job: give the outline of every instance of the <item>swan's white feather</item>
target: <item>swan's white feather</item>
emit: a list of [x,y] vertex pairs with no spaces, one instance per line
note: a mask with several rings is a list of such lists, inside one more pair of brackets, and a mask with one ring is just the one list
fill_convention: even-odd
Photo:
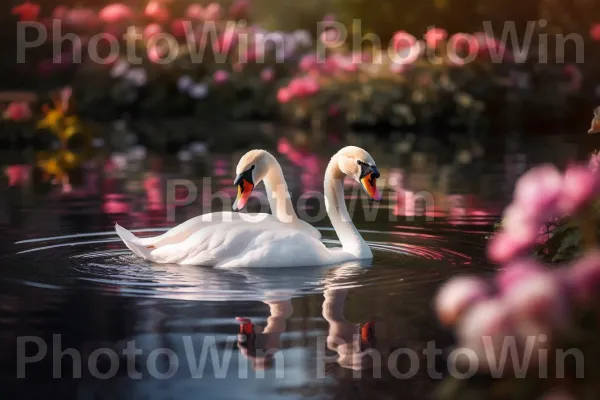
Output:
[[[178,243],[186,239],[193,233],[201,229],[218,224],[236,224],[242,222],[247,222],[259,224],[262,223],[269,223],[284,224],[270,214],[263,213],[249,214],[251,213],[228,212],[216,212],[202,215],[192,218],[161,235],[148,238],[136,238],[139,244],[145,246],[153,246],[157,247],[172,244]],[[320,239],[321,235],[320,231],[304,221],[300,221],[300,223],[292,227],[303,231],[316,239]]]
[[185,265],[208,265],[221,268],[258,267],[287,267],[330,264],[345,261],[351,258],[349,254],[339,251],[332,251],[326,248],[323,243],[308,234],[286,226],[274,218],[266,219],[258,224],[242,220],[230,223],[209,223],[194,231],[183,240],[178,242],[171,241],[182,233],[181,225],[175,228],[173,234],[164,237],[158,241],[154,238],[154,243],[161,243],[158,247],[149,247],[150,241],[138,238],[130,232],[118,225],[115,227],[118,234],[129,249],[139,256],[157,263],[171,263]]

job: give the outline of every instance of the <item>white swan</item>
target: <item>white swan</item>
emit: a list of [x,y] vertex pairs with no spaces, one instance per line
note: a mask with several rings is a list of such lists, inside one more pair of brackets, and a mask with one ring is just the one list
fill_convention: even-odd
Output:
[[[120,226],[116,225],[117,232],[126,245],[137,255],[157,263],[171,263],[189,265],[210,265],[220,268],[253,267],[285,267],[334,264],[352,260],[372,258],[372,252],[353,224],[349,215],[344,201],[343,180],[344,176],[350,176],[360,182],[371,199],[379,201],[381,197],[377,190],[376,183],[379,173],[371,156],[361,148],[350,146],[342,149],[332,157],[325,174],[325,202],[329,218],[342,244],[342,248],[330,249],[305,230],[297,229],[274,218],[267,218],[258,223],[250,221],[246,218],[227,223],[212,222],[191,224],[189,221],[156,238],[148,239],[140,239]],[[247,169],[240,172],[236,181],[239,187],[238,196],[234,208],[243,209],[257,179],[265,173],[257,163],[249,163]]]
[[[273,155],[264,150],[252,150],[245,154],[240,160],[236,169],[238,176],[235,183],[240,189],[244,187],[243,195],[238,197],[233,209],[243,208],[246,204],[254,187],[260,183],[264,182],[269,203],[273,215],[264,213],[246,214],[229,211],[210,213],[194,217],[159,236],[132,240],[132,235],[123,228],[116,225],[117,232],[123,240],[133,241],[147,247],[160,247],[168,244],[179,243],[200,229],[213,225],[230,223],[234,224],[245,221],[274,223],[279,222],[287,224],[291,227],[304,231],[317,239],[321,238],[321,233],[309,224],[299,219],[293,209],[285,179],[280,165]],[[130,249],[137,254],[137,249]]]

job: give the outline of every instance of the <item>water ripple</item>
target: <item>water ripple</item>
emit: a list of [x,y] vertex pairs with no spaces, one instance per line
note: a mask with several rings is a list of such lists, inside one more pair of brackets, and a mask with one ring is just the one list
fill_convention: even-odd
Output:
[[[447,238],[431,232],[422,233],[394,231],[360,230],[374,253],[374,260],[351,262],[333,266],[275,269],[220,270],[209,267],[170,265],[158,265],[138,258],[123,246],[113,231],[96,232],[21,240],[14,244],[19,247],[13,257],[24,258],[16,277],[3,277],[4,281],[17,281],[24,285],[48,289],[61,289],[75,284],[85,288],[125,296],[204,301],[258,300],[291,298],[334,288],[352,288],[375,285],[381,290],[392,291],[408,286],[440,280],[443,275],[454,273],[451,266],[466,266],[472,264],[472,257],[464,253],[446,248]],[[164,232],[164,228],[136,229],[141,234]],[[328,246],[340,246],[339,241],[324,237],[323,242]],[[403,243],[396,241],[402,236]],[[326,233],[332,229],[323,228]]]

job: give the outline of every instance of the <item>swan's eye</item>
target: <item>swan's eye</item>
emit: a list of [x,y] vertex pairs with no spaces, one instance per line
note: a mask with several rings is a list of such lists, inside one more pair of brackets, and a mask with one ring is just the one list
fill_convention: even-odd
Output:
[[255,169],[255,165],[252,165],[250,169],[250,170],[254,170]]
[[361,166],[365,165],[365,163],[361,162],[363,161],[357,160],[357,164]]

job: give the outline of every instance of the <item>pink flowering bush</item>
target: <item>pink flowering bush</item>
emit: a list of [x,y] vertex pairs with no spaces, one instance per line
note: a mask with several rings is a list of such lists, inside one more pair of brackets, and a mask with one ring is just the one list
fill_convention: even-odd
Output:
[[[559,391],[572,398],[591,399],[600,396],[600,388],[596,382],[600,372],[596,361],[600,353],[597,341],[600,324],[600,249],[597,239],[597,203],[600,193],[600,177],[597,173],[597,154],[592,154],[589,166],[574,164],[562,172],[551,165],[541,165],[530,170],[517,181],[512,203],[506,208],[500,230],[489,240],[488,253],[491,260],[502,265],[492,280],[475,277],[458,277],[446,283],[436,296],[435,307],[442,324],[454,330],[458,347],[467,357],[455,360],[458,369],[476,365],[476,373],[469,379],[461,380],[449,377],[439,389],[438,394],[441,399],[485,398],[494,399],[544,399]],[[548,225],[551,220],[555,225],[544,242],[539,242],[540,227]],[[570,350],[582,354],[582,358],[565,362],[561,355]],[[562,263],[551,268],[543,263],[544,259]]]
[[[505,210],[500,231],[491,238],[488,250],[488,255],[492,261],[502,263],[534,249],[539,243],[539,237],[540,229],[558,218],[568,217],[577,218],[592,213],[592,207],[600,192],[600,178],[591,168],[581,165],[569,166],[563,174],[551,165],[542,165],[532,169],[523,176],[516,185],[513,201]],[[554,261],[559,261],[574,255],[565,253],[565,245],[570,242],[562,236],[564,229],[557,230],[554,234],[561,234],[553,243],[560,239],[562,247],[553,251]]]
[[20,122],[29,120],[32,116],[32,112],[29,103],[25,102],[13,102],[7,106],[4,112],[4,119],[16,122]]
[[[32,61],[27,63],[42,87],[76,76],[73,84],[79,113],[92,119],[121,118],[124,114],[140,116],[180,116],[189,114],[224,119],[265,118],[297,124],[315,124],[322,127],[329,121],[356,128],[394,128],[415,131],[432,128],[438,120],[446,121],[441,130],[479,134],[490,126],[497,126],[494,119],[503,119],[502,114],[487,110],[512,108],[499,100],[522,95],[528,89],[532,99],[544,99],[545,121],[555,114],[551,107],[565,109],[564,103],[586,87],[587,70],[573,63],[556,66],[558,77],[533,70],[521,71],[525,61],[537,56],[537,52],[515,54],[499,39],[482,32],[452,32],[440,25],[423,30],[400,20],[395,32],[382,36],[382,51],[373,51],[368,47],[357,49],[343,42],[335,23],[344,18],[326,14],[321,21],[313,13],[310,27],[320,22],[330,22],[329,28],[322,32],[299,29],[292,31],[269,31],[253,23],[252,16],[257,14],[251,1],[210,2],[146,0],[140,3],[114,2],[101,7],[54,5],[50,9],[30,1],[14,6],[13,13],[19,20],[43,22],[49,30],[47,43],[37,49],[27,49]],[[98,33],[114,37],[123,53],[109,56],[104,63],[94,62],[88,55]],[[52,19],[62,21],[60,35],[76,34],[81,40],[73,44],[67,40],[61,48],[60,62],[49,56],[55,47]],[[188,76],[199,89],[179,91],[177,81]],[[135,38],[135,61],[126,54],[131,38]],[[326,52],[317,56],[317,44],[327,46]],[[589,29],[590,40],[597,35],[593,24]],[[161,34],[171,35],[173,40],[157,40]],[[80,64],[78,53],[85,55]],[[108,53],[108,45],[100,53]]]

